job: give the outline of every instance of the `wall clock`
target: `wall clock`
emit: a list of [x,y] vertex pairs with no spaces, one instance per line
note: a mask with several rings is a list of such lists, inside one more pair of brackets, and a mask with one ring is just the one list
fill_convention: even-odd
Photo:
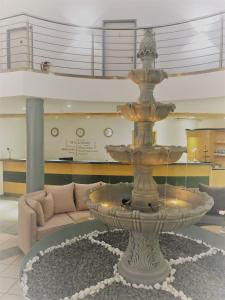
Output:
[[113,130],[110,128],[105,128],[104,131],[104,135],[107,137],[111,137],[113,134]]
[[51,134],[53,137],[57,137],[59,134],[59,129],[55,127],[54,126],[51,130]]
[[85,130],[82,128],[77,128],[76,131],[76,135],[81,138],[82,137],[85,135]]

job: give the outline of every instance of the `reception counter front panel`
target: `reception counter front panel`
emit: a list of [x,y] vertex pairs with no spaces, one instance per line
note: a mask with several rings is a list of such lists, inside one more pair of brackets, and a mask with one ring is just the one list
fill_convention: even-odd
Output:
[[[45,161],[45,185],[61,185],[73,182],[80,183],[91,183],[99,181],[103,181],[107,183],[132,182],[133,180],[133,170],[131,165],[114,162],[96,162],[50,161]],[[200,182],[202,183],[209,184],[212,168],[210,164],[192,164],[174,164],[167,166],[155,166],[153,170],[153,175],[157,183],[166,183],[176,185],[191,187],[197,187]],[[26,161],[18,160],[3,160],[3,187],[4,193],[21,194],[26,193]]]

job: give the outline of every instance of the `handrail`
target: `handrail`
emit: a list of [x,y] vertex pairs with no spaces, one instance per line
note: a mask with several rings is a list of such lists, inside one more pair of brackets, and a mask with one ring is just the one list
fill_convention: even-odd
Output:
[[[88,29],[93,30],[91,29],[102,30],[130,30],[130,28],[125,29],[123,28],[106,28],[99,26],[83,26],[67,22],[63,22],[54,20],[52,20],[34,15],[25,13],[21,13],[13,15],[6,17],[0,18],[0,21],[12,18],[23,16],[32,18],[60,25],[62,25],[80,28]],[[216,13],[205,15],[203,16],[190,19],[187,19],[183,21],[178,21],[178,22],[162,24],[160,25],[138,27],[137,26],[135,30],[144,30],[150,28],[154,29],[155,28],[160,28],[178,25],[201,20],[225,14],[225,10]]]

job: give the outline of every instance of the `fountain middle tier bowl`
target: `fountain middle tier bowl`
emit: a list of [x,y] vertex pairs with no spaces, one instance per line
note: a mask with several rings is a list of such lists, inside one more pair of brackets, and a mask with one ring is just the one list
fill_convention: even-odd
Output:
[[167,117],[169,113],[174,111],[175,107],[175,105],[170,103],[169,104],[165,104],[158,102],[153,103],[149,103],[145,102],[147,103],[130,103],[123,105],[119,105],[117,109],[125,118],[131,121],[138,122],[136,121],[148,122],[146,121],[152,122],[156,122],[161,120]]
[[140,147],[136,148],[131,146],[121,145],[116,146],[112,145],[109,145],[105,147],[107,151],[114,160],[125,163],[133,164],[146,165],[146,166],[170,164],[175,162],[180,159],[181,155],[186,151],[186,147],[176,146],[159,146],[157,145]]
[[132,199],[132,194],[133,184],[129,183],[120,183],[116,184],[107,184],[97,188],[92,191],[89,196],[89,200],[87,204],[92,214],[98,219],[105,223],[114,227],[138,232],[158,234],[163,231],[170,231],[193,224],[200,220],[205,213],[210,210],[214,203],[213,199],[208,194],[204,193],[170,185],[158,185],[159,197],[160,197],[159,204],[160,202],[159,211],[149,213],[137,211],[128,206],[124,206],[123,203],[124,199]]

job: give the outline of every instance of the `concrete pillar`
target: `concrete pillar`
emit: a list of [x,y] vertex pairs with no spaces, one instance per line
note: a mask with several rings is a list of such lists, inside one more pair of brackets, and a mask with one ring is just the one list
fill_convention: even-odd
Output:
[[27,163],[26,167],[27,169],[26,174],[27,192],[32,192],[37,191],[43,189],[44,185],[44,112],[43,103],[44,103],[43,99],[37,98],[27,98],[26,105],[26,114],[27,136]]

